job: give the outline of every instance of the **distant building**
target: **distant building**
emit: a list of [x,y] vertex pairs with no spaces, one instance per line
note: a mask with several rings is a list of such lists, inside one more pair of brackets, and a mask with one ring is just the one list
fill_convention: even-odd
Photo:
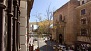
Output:
[[29,29],[30,33],[37,29],[38,27],[38,22],[31,22],[29,23],[29,27],[30,31]]
[[53,31],[54,33],[52,35],[52,39],[53,39],[61,43],[65,43],[69,45],[79,44],[78,43],[78,41],[80,45],[81,44],[86,42],[87,43],[91,43],[91,16],[90,12],[91,14],[91,9],[90,4],[91,6],[91,0],[71,0],[65,4],[54,12],[53,15],[53,24],[54,28]]

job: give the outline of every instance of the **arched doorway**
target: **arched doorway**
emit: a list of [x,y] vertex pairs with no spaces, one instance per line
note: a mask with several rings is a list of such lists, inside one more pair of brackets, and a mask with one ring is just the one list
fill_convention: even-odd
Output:
[[59,34],[59,43],[62,44],[62,38],[63,40],[62,35],[62,34]]

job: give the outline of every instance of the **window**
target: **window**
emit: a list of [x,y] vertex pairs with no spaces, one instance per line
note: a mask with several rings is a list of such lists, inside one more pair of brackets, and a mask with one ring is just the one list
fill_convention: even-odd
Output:
[[82,5],[83,4],[86,2],[82,1]]
[[84,15],[85,13],[85,9],[81,10],[81,15]]
[[62,15],[60,13],[59,17],[59,21],[62,21]]
[[81,21],[82,24],[86,24],[86,18],[82,18]]
[[87,34],[87,29],[83,28],[85,29],[81,29],[81,34],[82,36],[86,36]]

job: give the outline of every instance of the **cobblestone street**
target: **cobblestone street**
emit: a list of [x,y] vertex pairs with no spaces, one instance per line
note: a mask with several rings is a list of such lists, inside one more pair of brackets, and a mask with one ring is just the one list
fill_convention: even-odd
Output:
[[[43,39],[44,38],[39,38],[39,47],[40,51],[54,51],[53,48],[53,46],[52,46],[54,43],[51,44],[51,41],[48,40],[46,43]],[[38,44],[36,40],[34,43],[34,48],[35,50],[38,46]]]

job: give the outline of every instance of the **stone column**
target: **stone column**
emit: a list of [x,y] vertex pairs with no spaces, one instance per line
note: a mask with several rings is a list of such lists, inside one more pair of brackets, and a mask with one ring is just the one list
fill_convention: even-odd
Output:
[[4,25],[3,27],[4,23],[3,25],[4,20],[2,19],[6,18],[4,16],[4,11],[5,13],[4,9],[7,7],[4,5],[4,0],[0,0],[0,17],[1,15],[0,20],[0,51],[4,51],[4,39],[3,41],[4,37]]
[[12,51],[12,42],[13,38],[12,40],[13,30],[13,21],[12,23],[13,19],[13,15],[12,8],[13,1],[11,0],[6,1],[8,2],[7,9],[7,18],[8,16],[7,21],[7,25],[8,23],[7,28],[7,35],[8,33],[7,38],[7,51]]

